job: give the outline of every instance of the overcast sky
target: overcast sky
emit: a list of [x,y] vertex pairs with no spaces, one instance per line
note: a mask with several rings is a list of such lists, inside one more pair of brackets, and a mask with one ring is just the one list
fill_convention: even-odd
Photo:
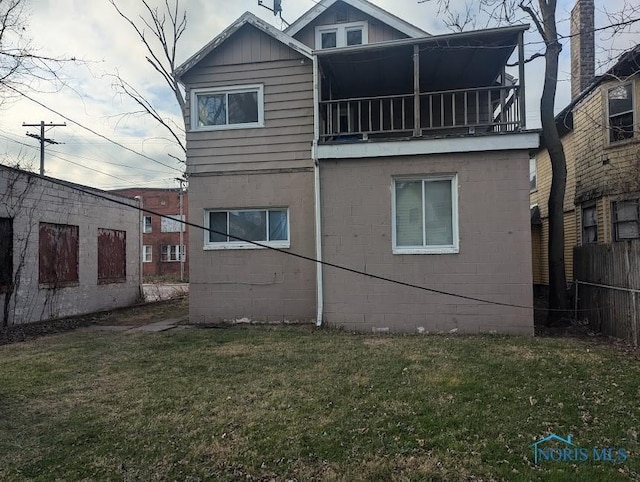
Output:
[[[136,109],[132,103],[115,92],[109,75],[116,72],[141,91],[168,117],[181,122],[179,111],[170,91],[164,86],[161,79],[145,62],[145,51],[133,32],[106,0],[27,0],[29,19],[28,33],[42,55],[74,57],[85,61],[81,64],[65,66],[61,73],[66,80],[66,86],[56,93],[27,92],[29,96],[73,121],[66,121],[67,126],[50,129],[46,135],[62,144],[47,147],[46,175],[105,189],[135,186],[177,186],[176,177],[180,176],[183,166],[168,155],[182,156],[160,129],[144,118],[120,115]],[[187,12],[188,26],[178,50],[178,63],[183,62],[246,11],[250,11],[280,28],[282,23],[253,0],[180,0]],[[37,170],[39,163],[38,140],[25,136],[26,132],[38,133],[38,129],[22,127],[22,123],[65,122],[64,118],[27,98],[3,104],[0,119],[0,163],[12,163],[18,159]],[[373,0],[375,4],[433,34],[448,32],[433,3],[418,4],[416,0]],[[537,111],[542,84],[543,60],[537,60],[527,65],[528,125],[539,127]],[[596,36],[598,58],[601,63],[632,45],[637,36],[628,35],[611,40],[607,31]],[[567,43],[562,54],[556,109],[561,109],[569,102],[569,49]],[[284,20],[292,22],[314,4],[314,0],[282,0]],[[613,11],[623,0],[596,0],[596,27],[608,23],[601,6]],[[569,12],[575,0],[560,0],[558,14],[560,32],[567,35]],[[126,147],[160,162],[159,164],[111,143],[83,129],[75,121]],[[122,9],[133,16],[141,12],[137,0],[119,0]],[[539,37],[527,32],[525,40],[529,54],[539,48]],[[162,4],[163,0],[150,0],[151,4]],[[452,0],[453,4],[464,4],[464,0]]]

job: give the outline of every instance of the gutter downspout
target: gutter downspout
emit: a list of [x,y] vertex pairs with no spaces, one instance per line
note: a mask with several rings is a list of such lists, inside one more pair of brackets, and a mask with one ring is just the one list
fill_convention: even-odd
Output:
[[321,214],[320,173],[320,168],[318,156],[319,122],[319,102],[320,98],[319,87],[319,70],[318,57],[314,53],[313,60],[313,86],[314,108],[314,137],[312,145],[312,160],[314,164],[315,219],[316,271],[316,301],[317,305],[316,326],[322,326],[323,320],[323,276],[322,253]]

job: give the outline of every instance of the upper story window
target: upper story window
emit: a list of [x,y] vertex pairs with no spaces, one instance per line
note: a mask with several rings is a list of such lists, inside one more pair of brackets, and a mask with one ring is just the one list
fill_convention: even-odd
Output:
[[264,97],[262,84],[208,89],[197,89],[192,91],[191,102],[191,125],[193,130],[213,130],[260,127],[264,127]]
[[393,253],[398,254],[434,254],[457,253],[459,249],[458,231],[457,184],[457,177],[453,176],[432,177],[421,179],[394,179],[393,198]]
[[609,142],[612,143],[633,138],[634,136],[634,106],[633,83],[628,83],[608,89],[607,93],[608,107]]
[[152,217],[150,216],[144,216],[143,219],[143,233],[151,233],[152,231]]
[[320,26],[316,27],[316,48],[319,49],[354,46],[368,43],[368,26],[367,22],[354,22],[350,23]]

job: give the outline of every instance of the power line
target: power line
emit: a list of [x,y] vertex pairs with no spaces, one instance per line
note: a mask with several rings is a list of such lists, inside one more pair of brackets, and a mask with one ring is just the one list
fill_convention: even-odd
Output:
[[[490,305],[524,309],[536,311],[537,310],[551,312],[566,312],[570,310],[538,308],[531,306],[500,302],[446,291],[413,284],[377,275],[329,262],[319,260],[315,258],[264,244],[210,228],[184,220],[178,220],[185,225],[196,228],[208,233],[223,235],[236,240],[279,253],[312,262],[316,264],[337,269],[358,275],[397,285],[416,289],[428,292],[481,303]],[[149,214],[176,221],[176,219],[139,206],[133,206],[123,201],[111,198],[98,192],[86,190],[78,186],[59,179],[47,178],[51,182],[62,185],[95,197]],[[33,176],[35,174],[23,171],[24,175]],[[592,309],[578,311],[594,311]]]
[[8,84],[4,86],[20,95],[68,121],[93,134],[99,137],[132,153],[168,168],[172,169],[182,174],[182,170],[164,163],[144,154],[141,153],[107,137],[88,127],[70,118],[39,101],[31,97]]

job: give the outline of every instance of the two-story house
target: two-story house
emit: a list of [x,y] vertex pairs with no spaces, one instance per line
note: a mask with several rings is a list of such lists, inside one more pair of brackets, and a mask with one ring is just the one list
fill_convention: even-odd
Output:
[[[640,110],[640,45],[621,55],[610,69],[600,76],[595,77],[594,0],[578,0],[572,12],[571,30],[572,80],[572,102],[555,117],[561,132],[567,167],[567,182],[565,194],[565,261],[567,281],[574,279],[573,247],[586,245],[609,243],[640,238],[640,131],[638,117]],[[534,283],[543,286],[548,284],[548,216],[547,203],[551,182],[551,167],[547,151],[543,147],[535,155],[536,180],[531,193],[531,205],[539,207],[540,223],[533,226],[534,238]]]
[[[187,92],[187,167],[190,183],[189,209],[193,220],[201,217],[208,231],[190,230],[190,317],[193,322],[244,321],[313,321],[360,331],[533,333],[529,212],[528,151],[538,146],[539,134],[525,129],[523,26],[433,36],[365,0],[322,0],[282,32],[247,12],[176,71]],[[518,62],[517,75],[509,75],[505,65],[514,57]],[[393,279],[403,286],[379,278]]]

